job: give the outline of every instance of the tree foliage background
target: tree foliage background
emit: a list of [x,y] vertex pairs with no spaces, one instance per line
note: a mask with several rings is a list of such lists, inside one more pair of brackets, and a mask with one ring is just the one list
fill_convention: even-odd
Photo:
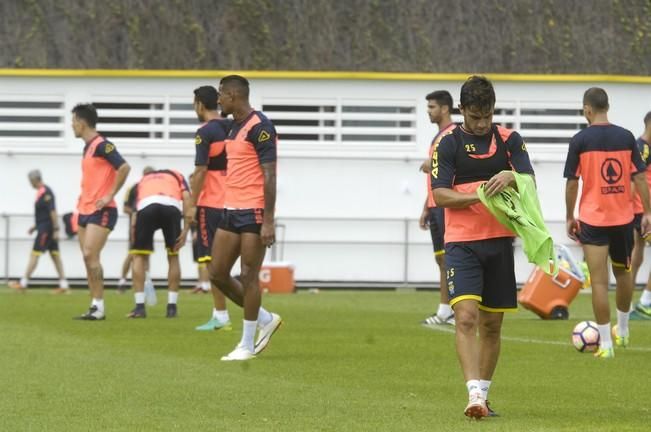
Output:
[[157,0],[3,0],[0,4],[0,67],[19,68],[213,69],[388,71],[411,72],[597,73],[651,75],[651,0]]

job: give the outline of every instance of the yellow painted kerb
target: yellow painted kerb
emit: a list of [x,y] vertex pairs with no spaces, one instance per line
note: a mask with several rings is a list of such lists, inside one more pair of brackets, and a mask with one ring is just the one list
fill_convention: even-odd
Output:
[[[0,77],[84,77],[91,78],[95,77],[116,78],[211,78],[216,79],[231,74],[239,74],[251,79],[322,80],[377,80],[400,81],[454,81],[463,82],[471,73],[410,73],[374,72],[316,71],[250,71],[228,70],[134,70],[112,69],[20,69],[0,68]],[[529,82],[602,82],[651,84],[651,77],[647,76],[578,74],[571,75],[549,74],[513,74],[485,73],[487,77],[494,81]]]

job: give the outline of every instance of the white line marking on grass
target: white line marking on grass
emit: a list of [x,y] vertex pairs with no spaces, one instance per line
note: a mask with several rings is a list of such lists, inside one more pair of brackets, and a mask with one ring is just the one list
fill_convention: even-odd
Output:
[[[501,339],[504,341],[508,341],[522,343],[539,344],[548,345],[567,346],[571,346],[571,343],[568,339],[568,342],[555,341],[551,340],[544,340],[529,338],[506,336],[502,335]],[[455,330],[449,326],[433,326],[431,327],[426,327],[429,329],[447,333],[454,334]],[[651,352],[651,347],[628,347],[623,349],[630,351]]]

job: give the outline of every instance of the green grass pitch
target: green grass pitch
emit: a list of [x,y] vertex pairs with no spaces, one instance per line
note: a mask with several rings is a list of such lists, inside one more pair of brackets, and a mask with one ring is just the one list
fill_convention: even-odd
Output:
[[617,350],[615,360],[601,360],[576,352],[569,340],[575,322],[592,318],[589,295],[580,295],[572,306],[570,321],[542,321],[526,310],[506,316],[502,354],[489,398],[501,417],[472,422],[463,416],[467,395],[455,353],[452,333],[425,329],[418,323],[433,310],[439,294],[416,292],[330,292],[264,296],[264,305],[281,314],[285,322],[263,354],[247,363],[223,363],[218,360],[238,343],[241,329],[241,311],[230,306],[234,331],[196,332],[193,328],[207,319],[211,306],[209,296],[180,295],[178,319],[164,319],[164,303],[148,309],[148,319],[132,321],[123,318],[132,306],[132,296],[106,293],[107,321],[83,322],[70,319],[88,307],[87,291],[76,290],[71,296],[52,296],[45,290],[33,290],[23,295],[0,288],[0,431],[443,431],[647,431],[650,411],[648,379],[651,368],[651,321],[631,321],[631,348]]

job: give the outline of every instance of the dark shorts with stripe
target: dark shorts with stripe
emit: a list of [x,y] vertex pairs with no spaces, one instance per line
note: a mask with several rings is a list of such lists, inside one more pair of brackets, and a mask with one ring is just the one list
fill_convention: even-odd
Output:
[[491,312],[501,312],[517,309],[517,291],[514,267],[514,257],[513,240],[510,236],[491,239],[463,242],[450,242],[445,245],[445,261],[447,272],[447,280],[451,306],[462,300],[471,299],[479,301],[479,309]]
[[99,225],[112,231],[116,224],[118,216],[117,209],[114,207],[106,207],[102,209],[90,214],[79,214],[78,219],[78,223],[79,227],[85,228],[89,224]]
[[238,234],[247,233],[260,234],[263,220],[263,209],[238,209],[232,210],[227,208],[224,212],[224,217],[218,229],[220,229]]
[[166,247],[169,255],[176,255],[173,249],[177,239],[181,233],[181,226],[182,216],[180,211],[174,206],[160,204],[156,203],[147,206],[137,212],[133,246],[131,254],[149,254],[153,251],[154,233],[160,228],[163,232]]
[[59,250],[58,241],[53,239],[53,228],[51,224],[44,224],[40,225],[37,225],[37,233],[32,250],[33,253],[39,255],[47,251],[54,255],[58,254]]
[[580,230],[578,236],[580,242],[585,245],[608,246],[612,265],[616,267],[622,267],[628,270],[631,266],[631,258],[634,241],[634,222],[623,225],[604,227],[593,226],[579,221]]
[[642,237],[641,221],[642,219],[643,213],[639,213],[634,215],[633,224],[634,224],[634,228],[638,235],[638,236]]
[[196,215],[197,229],[196,252],[196,257],[195,261],[199,263],[209,262],[211,260],[212,246],[215,234],[223,219],[224,211],[223,209],[199,206],[198,205]]
[[432,242],[435,255],[439,255],[445,253],[444,239],[445,227],[444,209],[439,207],[429,208],[429,215],[428,220]]
[[198,233],[196,229],[196,228],[193,227],[191,231],[192,233],[192,249],[193,261],[198,264],[199,254],[198,246],[199,244]]

